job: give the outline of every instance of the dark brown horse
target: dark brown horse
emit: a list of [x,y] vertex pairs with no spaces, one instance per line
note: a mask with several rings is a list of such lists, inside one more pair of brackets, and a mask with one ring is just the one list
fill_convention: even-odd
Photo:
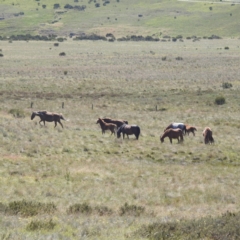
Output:
[[163,144],[164,140],[164,138],[167,137],[169,138],[171,145],[172,143],[172,139],[177,139],[179,143],[180,139],[181,141],[185,140],[183,138],[183,132],[180,128],[174,129],[170,129],[172,128],[168,129],[167,129],[160,138],[160,140]]
[[116,124],[118,128],[122,126],[124,124],[128,124],[128,121],[123,120],[119,120],[108,118],[103,118],[102,120],[107,123],[111,123]]
[[101,127],[102,131],[102,134],[105,134],[105,130],[109,130],[111,131],[111,135],[114,134],[114,136],[117,129],[117,125],[112,123],[106,123],[103,119],[99,118],[98,119],[96,123],[97,124],[99,123]]
[[57,121],[62,127],[63,129],[63,126],[60,120],[62,119],[63,120],[68,121],[61,115],[63,114],[54,113],[46,111],[34,111],[36,112],[32,112],[31,119],[32,120],[36,117],[34,116],[39,116],[40,118],[39,125],[43,120],[43,122],[45,126],[45,122],[55,122],[55,128],[57,125]]
[[134,134],[137,140],[138,140],[140,133],[140,127],[136,125],[132,125],[124,124],[118,129],[117,133],[117,137],[120,138],[122,132],[123,136],[123,140],[125,136],[125,134],[126,134],[129,140],[129,135],[130,135]]
[[203,132],[204,139],[204,143],[206,144],[210,144],[214,143],[214,138],[212,136],[212,130],[208,127],[206,127]]
[[195,137],[195,131],[197,131],[196,127],[188,125],[186,125],[186,133],[189,135],[191,132]]
[[164,132],[168,129],[172,129],[170,128],[175,129],[177,129],[178,128],[182,130],[184,135],[185,133],[186,135],[186,125],[182,123],[174,123],[176,122],[172,123],[164,130]]

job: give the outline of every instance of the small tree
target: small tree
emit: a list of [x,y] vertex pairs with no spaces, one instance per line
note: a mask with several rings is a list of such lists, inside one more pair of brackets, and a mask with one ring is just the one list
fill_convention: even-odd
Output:
[[226,104],[225,103],[225,97],[221,96],[219,96],[215,98],[215,104],[220,105]]

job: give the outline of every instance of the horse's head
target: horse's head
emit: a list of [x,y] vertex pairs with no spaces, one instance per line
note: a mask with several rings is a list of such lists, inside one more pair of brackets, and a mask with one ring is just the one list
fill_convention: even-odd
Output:
[[96,124],[100,123],[100,119],[99,117],[96,123]]
[[160,136],[160,140],[162,144],[164,141],[164,137],[162,136],[164,135]]
[[123,122],[127,124],[128,124],[128,121],[124,120]]
[[32,121],[36,115],[36,112],[32,112],[31,119]]

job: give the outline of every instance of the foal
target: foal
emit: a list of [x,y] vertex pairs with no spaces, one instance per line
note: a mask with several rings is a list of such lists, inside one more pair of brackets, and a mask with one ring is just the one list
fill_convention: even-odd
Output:
[[101,127],[102,131],[102,134],[105,134],[105,130],[109,130],[111,131],[111,135],[114,134],[114,136],[117,129],[117,125],[112,123],[107,123],[105,122],[100,118],[99,117],[96,123],[97,124],[99,123]]
[[186,133],[189,135],[191,132],[195,137],[195,131],[197,131],[196,127],[190,126],[191,125],[186,125]]

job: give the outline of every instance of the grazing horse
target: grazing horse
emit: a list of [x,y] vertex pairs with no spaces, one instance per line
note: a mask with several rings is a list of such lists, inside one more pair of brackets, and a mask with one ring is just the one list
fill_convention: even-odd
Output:
[[206,127],[203,132],[204,139],[204,143],[207,144],[215,143],[214,142],[214,138],[212,136],[212,130],[208,127]]
[[103,118],[102,120],[107,123],[111,123],[116,124],[118,128],[122,126],[124,124],[128,124],[128,121],[123,120],[119,120],[108,118]]
[[63,126],[60,120],[62,119],[63,120],[68,121],[61,115],[63,114],[54,113],[46,111],[34,111],[36,112],[32,112],[31,119],[32,120],[36,117],[34,116],[39,116],[40,118],[39,125],[43,121],[45,127],[45,121],[48,122],[55,122],[55,128],[57,125],[57,121],[62,127],[63,129]]
[[[167,129],[160,138],[160,140],[163,144],[164,140],[164,138],[167,137],[169,138],[171,145],[172,143],[172,139],[178,139],[178,143],[181,140],[181,141],[185,140],[183,138],[183,131],[179,128],[175,129],[169,128],[171,129]],[[179,139],[180,137],[180,140]]]
[[112,123],[106,123],[103,119],[99,118],[98,119],[96,123],[97,124],[99,123],[101,127],[102,131],[102,134],[105,134],[105,130],[109,130],[111,131],[111,135],[114,134],[115,136],[115,132],[117,129],[117,125]]
[[140,133],[140,127],[136,125],[132,125],[124,124],[118,129],[117,133],[117,137],[120,138],[122,132],[123,136],[123,140],[125,136],[125,134],[126,134],[129,140],[129,135],[130,135],[134,134],[137,140],[138,140]]
[[182,123],[171,123],[164,131],[165,133],[166,130],[171,128],[174,129],[180,128],[183,132],[183,134],[186,134],[186,125]]
[[197,131],[196,127],[190,126],[191,125],[186,125],[186,133],[189,135],[192,131],[192,133],[195,137],[195,131]]

